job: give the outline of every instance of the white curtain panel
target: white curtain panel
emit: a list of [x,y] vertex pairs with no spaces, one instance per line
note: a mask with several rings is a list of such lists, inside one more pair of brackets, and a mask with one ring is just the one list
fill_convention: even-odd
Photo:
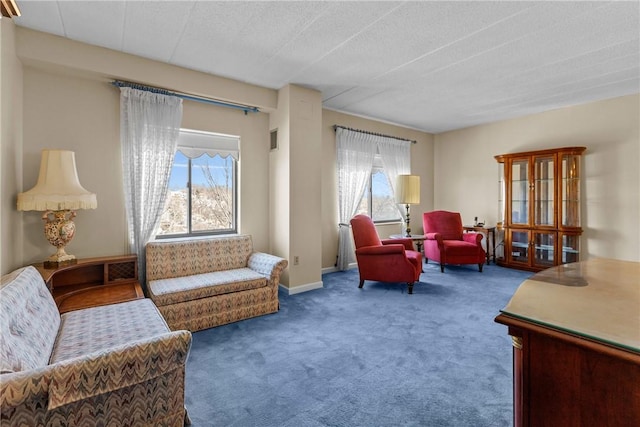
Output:
[[[411,142],[407,141],[384,137],[378,137],[377,147],[383,164],[384,171],[390,183],[393,193],[396,194],[397,176],[405,174],[410,174],[411,169],[410,160],[411,160],[410,153]],[[401,205],[396,204],[399,213],[401,218],[405,215]]]
[[360,132],[356,132],[338,127],[336,131],[339,217],[340,221],[337,268],[342,271],[347,269],[353,254],[349,224],[350,220],[355,214],[371,172],[377,148],[375,141],[376,136]]
[[126,212],[127,216],[130,251],[138,256],[139,277],[141,283],[145,285],[145,245],[152,237],[164,208],[168,190],[168,183],[177,146],[182,118],[182,99],[175,97],[126,87],[122,87],[120,99],[121,117],[121,149]]

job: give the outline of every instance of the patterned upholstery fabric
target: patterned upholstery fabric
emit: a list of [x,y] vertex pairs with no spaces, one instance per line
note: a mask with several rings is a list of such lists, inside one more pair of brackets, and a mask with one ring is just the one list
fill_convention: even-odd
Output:
[[173,304],[159,307],[162,314],[173,329],[185,329],[196,331],[263,315],[277,312],[279,307],[277,295],[277,287],[266,287],[255,290],[221,295],[213,297]]
[[[22,319],[31,327],[38,327],[42,336],[46,330],[52,335],[44,340],[54,343],[39,367],[24,368],[28,362],[22,362],[23,370],[0,375],[0,426],[182,426],[185,420],[184,393],[185,365],[191,343],[191,332],[182,330],[172,333],[151,300],[140,300],[70,312],[46,324],[36,317],[51,314],[41,308],[34,311],[32,305],[20,304],[14,299],[5,300],[4,290],[17,286],[21,291],[21,298],[32,301],[35,297],[24,289],[29,289],[48,304],[52,301],[39,292],[40,286],[49,293],[38,272],[29,266],[2,278],[2,315],[9,319]],[[14,352],[6,358],[4,353],[0,355],[2,365],[15,356]],[[26,271],[28,280],[22,277]],[[34,283],[26,286],[25,281]]]
[[14,372],[47,366],[60,323],[60,315],[52,296],[38,271],[34,267],[30,266],[15,271],[2,277],[0,287],[0,373]]
[[86,355],[105,348],[110,348],[160,335],[165,334],[169,329],[164,319],[150,299],[140,299],[128,303],[116,304],[68,312],[61,316],[61,325],[50,362],[52,364],[72,358]]
[[248,259],[253,250],[251,236],[247,235],[239,235],[235,236],[227,236],[220,238],[203,239],[173,242],[153,242],[146,245],[146,269],[147,281],[192,275],[224,270],[246,267]]
[[248,268],[239,268],[226,271],[219,271],[180,277],[178,281],[174,278],[154,280],[150,285],[149,290],[152,299],[160,306],[209,297],[212,296],[260,288],[267,285],[267,279],[262,275]]
[[185,329],[196,331],[261,315],[278,312],[278,288],[281,274],[287,266],[287,261],[277,256],[253,251],[251,235],[237,235],[190,241],[172,241],[152,242],[146,245],[146,264],[149,295],[156,304],[172,330]]

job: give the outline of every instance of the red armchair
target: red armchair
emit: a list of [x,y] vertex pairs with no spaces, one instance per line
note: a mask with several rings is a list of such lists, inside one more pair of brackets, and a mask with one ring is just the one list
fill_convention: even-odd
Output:
[[431,259],[440,263],[441,272],[444,272],[444,264],[478,264],[479,271],[482,272],[486,254],[481,244],[483,236],[481,233],[464,233],[460,214],[456,212],[440,211],[424,212],[423,217],[423,226],[426,237],[424,244],[425,257],[427,261]]
[[408,286],[408,293],[412,295],[414,282],[419,281],[419,277],[422,270],[422,255],[413,249],[412,239],[390,239],[380,240],[372,220],[367,215],[358,215],[350,220],[356,248],[355,252],[360,276],[359,288],[363,287],[365,279],[384,282],[405,282]]

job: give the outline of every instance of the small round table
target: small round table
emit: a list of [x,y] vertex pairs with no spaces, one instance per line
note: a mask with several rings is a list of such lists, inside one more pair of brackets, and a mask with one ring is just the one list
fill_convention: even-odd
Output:
[[400,234],[393,234],[389,236],[392,239],[400,239],[407,238],[411,239],[415,243],[418,250],[418,252],[423,253],[422,249],[424,240],[426,239],[426,235],[415,235],[407,236]]

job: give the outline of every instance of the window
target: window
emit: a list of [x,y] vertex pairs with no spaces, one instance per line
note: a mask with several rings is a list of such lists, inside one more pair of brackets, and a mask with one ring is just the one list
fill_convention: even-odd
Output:
[[388,178],[384,171],[380,156],[376,155],[368,184],[364,192],[356,214],[365,214],[370,216],[374,222],[384,222],[401,221],[402,219],[398,210],[394,195]]
[[236,232],[237,214],[237,162],[239,142],[238,138],[210,133],[185,130],[181,130],[178,146],[169,182],[167,200],[156,237],[178,237]]

